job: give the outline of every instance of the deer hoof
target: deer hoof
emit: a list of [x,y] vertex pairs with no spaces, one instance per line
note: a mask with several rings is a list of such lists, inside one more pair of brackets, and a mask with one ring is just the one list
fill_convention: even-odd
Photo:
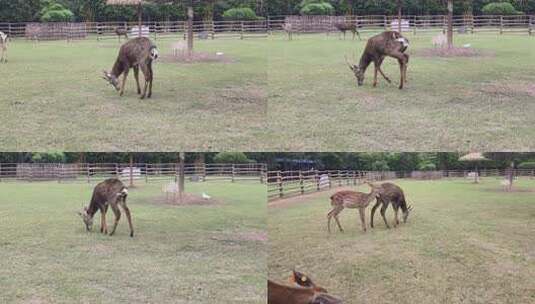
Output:
[[134,236],[134,232],[133,231],[130,233],[130,237],[133,237]]

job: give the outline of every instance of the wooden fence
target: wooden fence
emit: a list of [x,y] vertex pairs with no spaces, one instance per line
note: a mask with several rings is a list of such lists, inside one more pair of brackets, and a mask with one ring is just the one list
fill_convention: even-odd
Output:
[[[15,181],[47,181],[56,180],[60,182],[90,182],[99,181],[107,178],[116,177],[125,180],[129,180],[132,173],[133,179],[148,182],[177,179],[180,166],[176,163],[153,164],[139,163],[134,164],[108,163],[88,164],[90,163],[66,164],[14,163],[0,163],[0,182]],[[192,181],[204,181],[223,180],[235,182],[242,181],[257,181],[264,183],[266,179],[266,164],[186,164],[185,169],[185,176]]]
[[[361,32],[374,32],[396,28],[397,16],[375,15],[364,15],[362,16],[270,16],[263,20],[251,21],[195,21],[192,26],[197,39],[219,39],[232,38],[236,39],[267,38],[271,32],[282,31],[282,25],[286,22],[292,23],[294,31],[298,33],[329,33],[337,31],[333,24],[340,22],[344,22],[356,24]],[[116,38],[114,30],[118,27],[131,29],[137,26],[137,22],[95,22],[73,23],[0,23],[0,31],[6,33],[11,37],[17,37],[35,40],[78,39],[111,39]],[[453,28],[460,33],[489,33],[504,34],[511,33],[532,35],[535,29],[535,16],[531,15],[499,16],[477,16],[465,15],[453,17]],[[402,16],[404,26],[402,31],[409,31],[415,34],[433,31],[444,31],[448,22],[445,15],[414,16]],[[187,21],[151,21],[143,22],[143,26],[149,29],[150,37],[154,39],[176,38],[180,37],[186,40]]]
[[[361,184],[365,181],[376,181],[397,179],[404,178],[421,179],[426,180],[448,178],[468,178],[473,179],[473,171],[469,170],[427,171],[393,172],[394,171],[362,171],[340,170],[326,170],[324,171],[312,170],[306,171],[267,171],[268,198],[269,201],[296,196],[343,186],[356,186]],[[509,169],[503,170],[492,169],[488,170],[478,170],[479,177],[494,177],[499,178],[507,176],[511,173],[515,176],[535,177],[535,169],[517,169],[512,171]]]

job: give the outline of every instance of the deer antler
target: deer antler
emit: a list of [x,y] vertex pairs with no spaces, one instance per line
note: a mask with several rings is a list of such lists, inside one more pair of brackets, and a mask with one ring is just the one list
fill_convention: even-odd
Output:
[[407,210],[410,211],[414,210],[412,209],[414,208],[410,205],[409,204]]
[[354,64],[353,66],[349,61],[346,54],[345,56],[344,54],[345,61],[349,67],[353,72],[354,68]]

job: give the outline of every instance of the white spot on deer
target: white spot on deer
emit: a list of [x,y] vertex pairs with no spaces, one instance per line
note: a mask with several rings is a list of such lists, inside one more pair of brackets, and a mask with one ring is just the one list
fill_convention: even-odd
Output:
[[154,49],[151,49],[150,54],[152,55],[150,55],[152,60],[156,60],[158,58],[159,54],[158,50],[156,48],[152,48]]
[[402,37],[397,39],[395,39],[399,42],[401,42],[404,47],[408,47],[409,45],[409,43],[407,39]]

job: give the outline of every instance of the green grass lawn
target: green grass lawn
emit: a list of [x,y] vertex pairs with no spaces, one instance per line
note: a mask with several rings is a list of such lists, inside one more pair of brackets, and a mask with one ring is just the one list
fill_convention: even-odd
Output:
[[[535,180],[521,180],[514,184],[515,192],[504,193],[497,179],[487,178],[479,185],[466,180],[422,181],[402,180],[394,181],[404,189],[407,198],[414,208],[407,223],[389,230],[385,226],[378,211],[375,220],[376,228],[362,233],[357,210],[344,210],[339,218],[346,232],[328,235],[326,224],[326,214],[330,207],[328,197],[331,192],[318,193],[305,197],[294,198],[268,209],[269,256],[268,261],[269,278],[281,281],[286,280],[292,268],[308,273],[321,287],[351,303],[533,303],[535,299],[535,205],[533,198]],[[393,212],[390,207],[386,216],[392,224]],[[360,191],[370,192],[367,186],[359,186]],[[369,225],[370,206],[367,210],[367,221]]]
[[[208,182],[186,184],[189,193],[207,192],[218,204],[197,206],[173,206],[157,203],[162,197],[161,184],[140,182],[137,188],[131,189],[128,199],[136,235],[133,239],[128,236],[128,225],[123,213],[115,235],[110,237],[99,233],[100,216],[96,216],[92,233],[86,232],[81,220],[75,213],[90,197],[93,185],[47,183],[0,183],[0,261],[1,303],[264,303],[266,274],[265,211],[266,194],[265,185],[253,183]],[[113,223],[112,213],[108,211],[108,226]]]
[[[159,60],[154,66],[153,98],[139,101],[132,72],[129,76],[125,96],[120,97],[114,89],[101,78],[103,69],[111,70],[118,53],[119,43],[114,39],[98,42],[95,38],[69,43],[62,41],[34,43],[15,39],[10,45],[9,63],[0,65],[3,89],[0,98],[0,145],[3,150],[48,150],[55,149],[79,151],[124,150],[162,151],[186,149],[193,150],[224,150],[232,148],[247,150],[261,146],[266,126],[267,95],[266,91],[267,71],[266,44],[257,40],[219,40],[197,41],[196,51],[213,53],[223,52],[233,63],[205,63],[183,64]],[[155,40],[162,57],[172,54],[171,45],[176,39]]]
[[455,35],[455,42],[458,47],[468,43],[486,56],[467,58],[442,58],[421,56],[422,49],[431,48],[432,34],[407,35],[411,45],[408,52],[411,56],[408,72],[409,83],[404,91],[398,91],[399,69],[396,59],[386,59],[383,65],[385,73],[395,82],[391,86],[380,78],[378,88],[372,88],[373,67],[367,71],[364,87],[356,87],[356,80],[344,61],[344,56],[359,58],[366,41],[339,40],[337,35],[299,35],[293,42],[286,41],[282,35],[272,39],[269,48],[269,100],[268,119],[271,133],[277,134],[267,146],[292,151],[298,150],[331,151],[346,150],[367,151],[400,150],[404,151],[477,149],[484,150],[526,150],[534,148],[535,124],[532,118],[535,113],[535,38],[524,35],[506,35],[500,36],[487,34]]

